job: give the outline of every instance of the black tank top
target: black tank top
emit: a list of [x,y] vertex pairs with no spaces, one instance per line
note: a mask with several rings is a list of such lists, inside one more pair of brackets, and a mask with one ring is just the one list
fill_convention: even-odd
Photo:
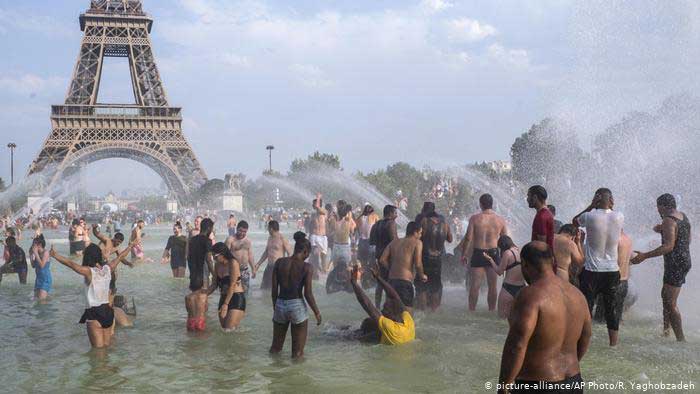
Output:
[[425,254],[440,255],[444,253],[445,249],[444,245],[447,237],[447,232],[444,225],[445,221],[443,217],[439,217],[437,224],[431,218],[427,218],[426,225],[424,229],[423,240],[423,248]]
[[665,264],[670,265],[683,267],[691,265],[691,259],[689,246],[690,244],[691,226],[687,216],[683,213],[683,219],[681,220],[673,216],[666,216],[676,222],[677,226],[675,245],[673,250],[663,256]]

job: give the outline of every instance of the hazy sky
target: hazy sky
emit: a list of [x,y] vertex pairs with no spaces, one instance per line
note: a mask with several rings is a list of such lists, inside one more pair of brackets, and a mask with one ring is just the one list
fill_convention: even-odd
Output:
[[[583,133],[595,132],[633,110],[651,110],[670,94],[697,90],[700,61],[700,5],[694,1],[636,1],[632,2],[531,0],[524,1],[392,0],[313,1],[309,0],[144,0],[144,7],[155,19],[152,35],[155,54],[171,105],[184,107],[184,131],[210,177],[222,177],[227,172],[242,172],[255,177],[267,166],[265,145],[275,144],[273,167],[286,171],[291,160],[318,150],[339,154],[346,170],[372,170],[400,160],[439,167],[482,160],[507,159],[512,140],[546,115],[560,116],[579,126]],[[49,107],[63,102],[81,39],[77,17],[89,4],[89,0],[0,0],[0,146],[12,140],[19,145],[16,161],[17,175],[22,177],[50,130]],[[149,169],[122,159],[90,165],[90,179],[109,169],[117,179],[94,184],[98,190],[159,181]],[[109,59],[103,74],[100,102],[133,102],[125,60]],[[6,147],[1,149],[0,176],[10,178]]]

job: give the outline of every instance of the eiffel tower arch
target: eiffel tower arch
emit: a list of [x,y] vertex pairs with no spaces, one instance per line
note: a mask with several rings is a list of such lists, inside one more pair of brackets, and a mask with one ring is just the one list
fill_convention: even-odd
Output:
[[[89,9],[80,16],[80,28],[84,33],[78,58],[64,104],[52,106],[50,119],[52,128],[37,157],[30,166],[29,176],[41,174],[38,189],[50,193],[61,179],[72,174],[80,167],[96,161],[112,158],[126,158],[145,164],[161,176],[171,192],[182,203],[190,202],[191,194],[206,181],[207,177],[182,131],[181,108],[169,106],[167,96],[154,58],[150,36],[153,20],[143,12],[141,0],[92,0]],[[128,58],[135,104],[102,104],[97,102],[104,57],[123,57]]]

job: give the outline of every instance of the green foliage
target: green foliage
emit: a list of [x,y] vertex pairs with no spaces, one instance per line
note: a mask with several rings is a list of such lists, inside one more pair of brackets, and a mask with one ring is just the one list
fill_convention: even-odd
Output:
[[224,180],[215,178],[206,181],[198,190],[195,195],[196,200],[202,205],[212,207],[216,207],[221,200],[224,191],[226,187]]
[[328,167],[339,170],[341,170],[341,163],[338,155],[323,153],[316,151],[313,155],[309,155],[307,159],[295,159],[290,166],[290,175],[304,173],[321,168]]
[[137,207],[142,210],[146,210],[150,211],[161,212],[165,210],[167,206],[167,198],[160,196],[142,196],[136,204]]

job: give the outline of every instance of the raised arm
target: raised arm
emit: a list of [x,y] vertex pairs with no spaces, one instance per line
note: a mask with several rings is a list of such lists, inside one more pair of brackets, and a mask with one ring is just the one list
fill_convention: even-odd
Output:
[[[361,287],[361,271],[356,265],[353,269],[350,279],[354,292],[359,303],[373,321],[378,322],[381,315],[380,311],[377,309]],[[374,277],[380,276],[375,274],[376,270],[372,270],[372,274],[376,276]]]
[[109,242],[109,238],[108,238],[100,232],[98,224],[93,224],[92,227],[93,233],[98,240],[105,244],[107,244]]
[[35,258],[31,260],[35,260],[38,262],[39,268],[43,269],[50,259],[50,257],[49,252],[45,250],[40,254],[38,252],[36,248],[33,248],[32,254],[33,253]]
[[524,289],[519,294],[520,296],[516,298],[509,320],[510,326],[509,332],[503,348],[499,379],[499,383],[503,385],[513,383],[521,369],[523,365],[528,344],[536,326],[539,312],[538,307],[528,295],[528,289]]
[[111,260],[108,264],[111,270],[114,271],[118,264],[124,260],[134,245],[134,243],[130,243],[115,259]]
[[317,321],[317,325],[321,325],[322,321],[321,313],[318,308],[314,297],[312,288],[313,286],[313,274],[311,266],[309,264],[305,264],[305,269],[306,271],[305,275],[304,296],[309,306],[314,313]]
[[54,260],[67,267],[71,269],[78,274],[83,276],[88,279],[91,279],[91,271],[89,267],[80,265],[77,264],[70,259],[60,255],[56,252],[53,246],[52,246],[49,254]]

